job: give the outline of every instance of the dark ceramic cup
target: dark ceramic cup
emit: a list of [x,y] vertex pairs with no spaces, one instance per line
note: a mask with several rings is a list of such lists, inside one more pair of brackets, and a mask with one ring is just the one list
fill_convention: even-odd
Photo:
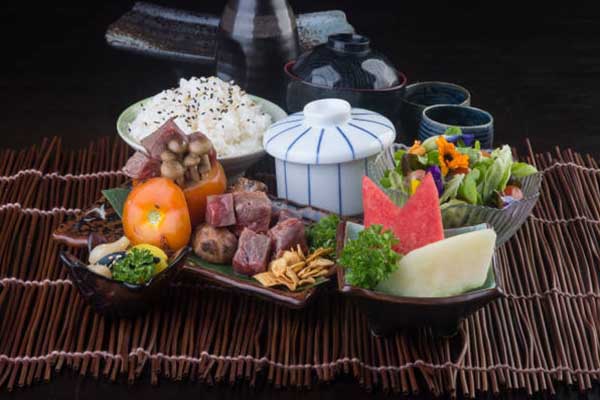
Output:
[[404,143],[411,143],[416,139],[421,118],[424,109],[429,106],[441,104],[462,105],[470,106],[471,98],[470,92],[465,87],[450,83],[433,81],[431,82],[419,82],[408,85],[401,100],[402,104],[400,111],[400,117],[399,142]]
[[429,137],[443,134],[450,127],[458,127],[462,130],[463,134],[472,134],[481,144],[482,148],[492,148],[494,136],[494,123],[492,115],[488,112],[474,107],[454,105],[435,105],[427,107],[423,110],[421,123],[420,123],[418,135],[419,140],[424,141]]

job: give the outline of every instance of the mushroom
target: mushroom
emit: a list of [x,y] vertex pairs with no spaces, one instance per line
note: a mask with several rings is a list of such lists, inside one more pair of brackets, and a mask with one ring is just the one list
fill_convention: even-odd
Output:
[[179,141],[175,139],[171,139],[173,140],[169,141],[168,146],[167,146],[170,151],[176,154],[184,154],[187,150],[187,143],[184,141]]
[[212,144],[208,138],[204,136],[199,136],[189,143],[189,151],[194,154],[200,156],[204,155],[210,152],[212,148]]
[[183,163],[189,173],[191,179],[195,182],[200,182],[201,178],[198,171],[198,166],[201,161],[200,157],[195,154],[191,153],[184,158]]
[[183,187],[184,183],[184,178],[185,170],[182,164],[175,160],[170,160],[168,161],[163,161],[161,165],[161,175],[164,177],[175,180],[178,185]]
[[203,174],[209,172],[211,168],[210,159],[208,155],[209,154],[204,154],[201,158],[198,167],[199,172]]
[[177,160],[177,155],[174,153],[168,150],[166,150],[161,153],[160,157],[162,161],[166,161]]

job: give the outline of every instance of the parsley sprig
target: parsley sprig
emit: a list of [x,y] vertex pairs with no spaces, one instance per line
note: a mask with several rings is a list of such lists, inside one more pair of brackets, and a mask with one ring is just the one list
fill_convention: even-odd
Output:
[[308,238],[311,252],[313,252],[319,248],[331,248],[335,250],[336,246],[336,241],[337,227],[340,221],[339,216],[332,214],[322,218],[316,223],[311,226],[308,231]]
[[124,257],[115,262],[112,267],[113,279],[134,284],[142,284],[146,282],[154,275],[156,263],[154,257],[150,251],[146,249],[136,249],[134,248]]
[[349,240],[342,251],[341,256],[338,261],[346,270],[346,281],[351,285],[368,289],[372,289],[376,287],[378,283],[385,279],[393,272],[397,269],[401,256],[391,248],[399,242],[391,230],[383,231],[382,225],[371,225],[360,232],[355,240]]

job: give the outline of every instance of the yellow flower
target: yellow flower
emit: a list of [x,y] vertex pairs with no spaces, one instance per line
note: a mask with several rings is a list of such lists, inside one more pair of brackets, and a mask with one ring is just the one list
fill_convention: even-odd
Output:
[[468,155],[460,153],[456,149],[454,144],[447,142],[444,136],[439,136],[436,141],[438,147],[440,168],[443,176],[446,176],[450,171],[457,170],[468,170],[469,166],[469,159]]
[[418,156],[422,156],[426,154],[426,148],[421,145],[421,141],[417,140],[416,139],[414,143],[408,151],[409,154],[413,154]]

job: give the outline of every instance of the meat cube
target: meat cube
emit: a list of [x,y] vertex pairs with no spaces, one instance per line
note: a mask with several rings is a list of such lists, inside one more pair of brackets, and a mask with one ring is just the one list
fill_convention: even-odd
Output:
[[151,158],[160,159],[160,155],[166,150],[169,142],[174,139],[180,142],[187,142],[187,138],[185,134],[177,125],[174,121],[174,118],[171,118],[150,135],[140,141],[142,145],[147,151]]
[[160,160],[152,159],[145,154],[138,151],[131,156],[123,168],[123,172],[130,178],[140,180],[160,176]]
[[224,227],[234,225],[236,224],[233,195],[230,193],[219,195],[212,195],[207,197],[205,220],[208,224],[214,227]]
[[271,249],[271,240],[268,235],[259,234],[245,227],[239,238],[237,250],[233,258],[232,266],[235,272],[246,275],[251,276],[261,272],[265,272],[270,259]]
[[272,241],[273,245],[273,258],[279,258],[286,250],[295,249],[299,245],[304,253],[307,253],[308,249],[304,225],[302,221],[296,218],[289,218],[279,223],[269,230],[268,234]]
[[287,209],[280,209],[279,211],[275,212],[275,214],[277,218],[276,223],[277,223],[290,219],[294,218],[298,219],[300,218],[298,214],[294,211]]
[[256,180],[252,180],[244,177],[240,177],[229,189],[230,192],[258,192],[256,191],[265,192],[269,192],[266,184],[262,182]]
[[263,192],[233,192],[235,215],[237,223],[234,231],[241,232],[245,227],[258,233],[266,233],[269,229],[271,218],[271,202],[267,195]]

